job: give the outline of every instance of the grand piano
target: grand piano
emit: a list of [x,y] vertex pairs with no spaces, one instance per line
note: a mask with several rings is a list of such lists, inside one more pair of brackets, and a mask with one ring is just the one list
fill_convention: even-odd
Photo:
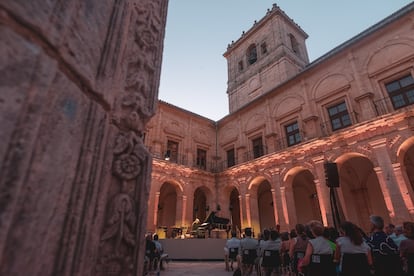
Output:
[[231,227],[230,223],[229,225],[230,219],[220,217],[216,216],[216,212],[212,211],[209,215],[199,227],[197,228],[198,236],[205,236],[206,231],[208,233],[208,237],[211,237],[211,231],[215,229],[221,230],[225,230],[227,234],[231,228]]

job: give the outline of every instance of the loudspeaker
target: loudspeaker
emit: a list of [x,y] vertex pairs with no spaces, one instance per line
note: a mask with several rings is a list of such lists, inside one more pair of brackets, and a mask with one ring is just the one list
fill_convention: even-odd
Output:
[[326,185],[331,188],[334,187],[339,187],[339,176],[337,166],[337,164],[333,162],[328,162],[324,164],[325,172]]

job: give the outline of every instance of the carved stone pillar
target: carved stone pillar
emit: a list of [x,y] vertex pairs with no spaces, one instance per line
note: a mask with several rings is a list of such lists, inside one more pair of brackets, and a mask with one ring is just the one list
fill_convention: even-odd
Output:
[[414,217],[414,210],[413,201],[414,195],[413,190],[410,184],[410,182],[406,173],[406,171],[400,163],[395,163],[397,164],[393,164],[394,174],[396,178],[396,182],[400,188],[401,193],[402,197],[410,215],[412,221]]
[[153,214],[154,214],[153,217],[154,218],[153,221],[154,228],[155,230],[158,226],[158,216],[159,206],[159,202],[160,192],[156,192],[155,197],[153,211],[154,211]]
[[142,143],[141,136],[146,123],[154,113],[157,100],[166,15],[168,1],[156,0],[88,0],[48,1],[33,0],[29,1],[0,1],[0,42],[1,68],[8,74],[2,74],[0,85],[2,106],[0,110],[1,139],[0,154],[0,275],[141,275],[144,257],[144,235],[146,226],[151,167],[151,156]]
[[272,196],[273,208],[274,215],[275,221],[276,224],[280,224],[279,219],[277,206],[276,195],[276,191],[275,189],[271,189]]
[[189,226],[190,224],[190,222],[187,218],[187,196],[183,195],[182,198],[182,211],[181,226]]
[[322,190],[320,182],[318,179],[315,179],[314,181],[316,190],[318,196],[317,196],[321,214],[323,224],[326,226],[329,225],[334,225],[330,223],[328,223],[327,213],[327,208],[329,208],[331,204],[327,205],[327,200],[324,196],[323,190]]
[[251,213],[250,198],[250,194],[246,194],[245,196],[246,210],[246,218],[248,227],[251,227],[252,226],[251,221]]
[[[322,219],[324,224],[332,226],[334,225],[334,221],[332,211],[332,207],[330,203],[330,192],[329,188],[325,185],[321,185],[321,182],[324,183],[325,181],[324,165],[323,165],[325,161],[323,157],[317,157],[312,160],[314,161],[317,175],[317,179],[315,181],[315,187],[317,191],[318,199],[321,212]],[[320,181],[321,178],[323,181]]]
[[286,195],[286,191],[285,193],[286,188],[284,187],[280,187],[281,198],[282,204],[282,209],[284,220],[286,224],[286,225],[290,230],[290,223],[288,209]]
[[[395,172],[387,147],[387,139],[386,138],[380,139],[370,142],[378,161],[379,167],[374,168],[375,171],[378,177],[378,179],[391,220],[395,223],[399,223],[404,220],[410,220],[410,216],[408,210],[412,208],[412,204],[411,199],[407,198],[404,199],[402,192],[406,192],[406,189],[400,190],[401,187],[398,182],[397,184]],[[396,214],[399,214],[397,219]]]
[[[290,230],[288,223],[286,220],[285,212],[283,203],[287,204],[286,198],[282,198],[286,195],[282,196],[280,181],[280,176],[279,171],[278,169],[274,169],[271,171],[272,175],[272,194],[274,206],[273,206],[275,214],[275,218],[276,224],[279,224],[282,230],[283,229]],[[284,193],[285,194],[285,190],[283,191]]]
[[242,229],[239,230],[243,231],[241,230],[246,227],[245,225],[243,213],[243,198],[240,194],[238,197],[239,201],[240,218],[241,226]]
[[373,169],[377,175],[377,176],[384,199],[387,209],[391,218],[394,218],[395,216],[395,209],[392,203],[391,197],[390,196],[390,192],[387,186],[386,180],[385,179],[384,174],[381,168],[379,167],[377,167]]

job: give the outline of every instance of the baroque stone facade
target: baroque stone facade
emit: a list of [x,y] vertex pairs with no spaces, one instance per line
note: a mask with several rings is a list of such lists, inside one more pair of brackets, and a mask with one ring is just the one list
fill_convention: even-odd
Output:
[[[148,205],[148,231],[157,231],[161,236],[174,237],[183,230],[186,234],[194,218],[204,219],[212,211],[217,211],[217,216],[229,218],[236,230],[252,226],[255,232],[279,224],[282,230],[290,230],[298,223],[305,223],[312,219],[319,219],[326,225],[333,225],[338,218],[350,220],[369,231],[369,214],[377,214],[395,224],[414,219],[414,51],[414,3],[405,7],[309,64],[305,45],[306,33],[275,4],[261,20],[228,47],[224,55],[228,61],[230,114],[216,122],[161,101],[157,113],[146,126],[145,143],[154,157],[150,198]],[[335,162],[338,167],[340,187],[331,189],[325,184],[325,162]],[[337,199],[338,212],[332,211],[331,198]]]
[[152,157],[143,144],[142,136],[145,125],[155,112],[159,80],[168,0],[100,0],[34,1],[0,1],[1,40],[0,119],[0,169],[0,275],[142,275],[147,209]]

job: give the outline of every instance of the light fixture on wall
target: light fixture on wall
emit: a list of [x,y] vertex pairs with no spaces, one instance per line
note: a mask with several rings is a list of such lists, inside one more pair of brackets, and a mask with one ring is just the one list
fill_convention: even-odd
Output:
[[171,160],[170,159],[170,154],[171,154],[170,150],[167,150],[164,156],[164,159],[167,161]]
[[208,213],[209,210],[209,205],[207,205],[205,209]]
[[218,211],[222,210],[221,209],[221,207],[218,203],[216,209]]

